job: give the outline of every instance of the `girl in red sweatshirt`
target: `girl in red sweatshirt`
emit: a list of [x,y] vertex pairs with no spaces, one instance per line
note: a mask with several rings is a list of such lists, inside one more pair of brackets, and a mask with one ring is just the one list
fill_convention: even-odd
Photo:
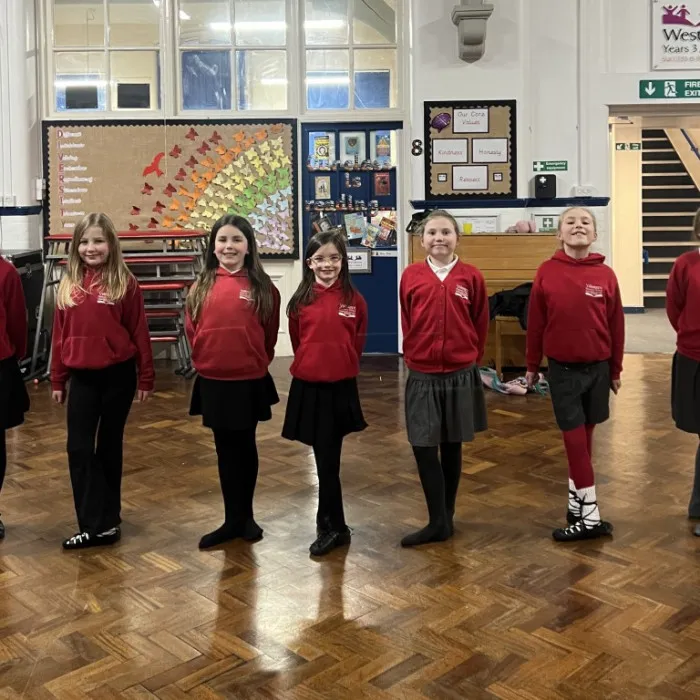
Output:
[[124,262],[114,226],[105,214],[92,213],[83,218],[75,228],[66,268],[58,289],[52,336],[51,380],[54,400],[62,405],[66,396],[66,382],[70,379],[67,407],[67,452],[79,532],[62,543],[65,549],[78,549],[116,543],[121,537],[120,527],[123,433],[136,391],[140,402],[145,401],[154,390],[154,375],[152,353],[142,294],[136,280]]
[[[0,256],[0,483],[0,492],[3,485],[6,472],[7,460],[5,430],[21,425],[24,421],[24,413],[29,410],[29,398],[18,362],[25,357],[27,346],[27,315],[24,296],[20,277],[15,267]],[[5,527],[0,519],[0,539],[5,538]]]
[[609,419],[609,390],[617,394],[621,385],[620,379],[624,349],[624,318],[618,282],[612,269],[604,264],[605,256],[590,253],[590,248],[597,237],[595,216],[587,208],[573,207],[562,213],[557,233],[562,247],[552,258],[541,265],[536,275],[530,296],[527,333],[527,382],[533,386],[543,355],[548,358],[550,387],[555,417],[563,436],[569,467],[569,496],[567,516],[568,527],[554,530],[553,536],[556,541],[571,541],[595,538],[611,534],[613,525],[601,520],[596,495],[592,456],[592,438],[595,425]]
[[295,357],[290,369],[292,377],[282,436],[290,440],[296,440],[313,447],[319,482],[319,500],[317,514],[317,538],[310,547],[311,555],[322,556],[336,548],[350,543],[351,535],[345,521],[340,478],[341,451],[344,435],[366,429],[357,386],[360,358],[364,349],[368,317],[365,300],[354,288],[351,282],[344,239],[336,231],[320,232],[310,239],[305,252],[305,265],[302,282],[288,304],[289,330]]
[[271,420],[271,406],[280,401],[268,368],[273,359],[279,328],[280,294],[262,266],[253,229],[247,219],[234,215],[225,215],[213,225],[207,249],[204,268],[187,298],[186,331],[192,350],[192,362],[198,374],[193,388],[190,415],[201,415],[204,426],[212,429],[217,454],[219,478],[224,502],[224,524],[201,538],[199,549],[210,548],[239,537],[249,541],[259,540],[264,533],[254,519],[253,502],[258,473],[258,458],[256,432],[258,422]]
[[[680,430],[700,436],[700,252],[696,247],[679,257],[674,264],[668,282],[666,296],[666,309],[669,320],[677,334],[677,351],[673,359],[672,380],[672,414],[676,425]],[[689,504],[688,515],[691,520],[700,519],[700,445],[696,453],[694,481]],[[700,209],[694,217],[694,237],[700,240]],[[700,536],[700,524],[695,528],[695,534]]]
[[406,268],[400,281],[400,296],[404,360],[410,371],[406,386],[405,409],[408,438],[413,450],[428,508],[429,522],[426,527],[403,538],[401,545],[406,547],[447,540],[453,534],[455,505],[462,467],[462,443],[472,441],[475,433],[486,430],[487,422],[484,392],[477,364],[484,352],[488,332],[489,316],[488,298],[484,278],[478,269],[459,260],[455,253],[459,236],[458,223],[448,212],[437,210],[430,213],[420,225],[421,242],[428,255],[425,262],[415,263]]

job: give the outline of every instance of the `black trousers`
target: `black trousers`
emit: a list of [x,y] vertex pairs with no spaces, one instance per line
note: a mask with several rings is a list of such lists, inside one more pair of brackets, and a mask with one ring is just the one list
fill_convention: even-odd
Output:
[[342,436],[329,435],[313,446],[319,484],[319,496],[316,523],[318,529],[325,530],[344,531],[346,527],[340,478],[341,457],[343,438]]
[[6,473],[7,462],[6,439],[6,430],[0,430],[0,492],[3,486]]
[[213,429],[218,462],[218,469],[225,510],[225,522],[227,526],[239,527],[244,525],[246,521],[254,518],[253,503],[258,473],[259,461],[256,442],[257,421],[252,428],[244,430]]
[[70,474],[76,511],[80,532],[87,532],[93,536],[120,525],[122,471],[123,465],[123,438],[125,425],[133,402],[137,382],[135,362],[132,360],[100,370],[77,370],[71,372],[67,406],[67,448]]

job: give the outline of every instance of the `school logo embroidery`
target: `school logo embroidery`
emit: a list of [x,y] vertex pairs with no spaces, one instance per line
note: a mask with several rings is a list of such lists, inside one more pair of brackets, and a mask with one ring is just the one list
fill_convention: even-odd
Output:
[[97,303],[99,304],[110,305],[114,305],[114,302],[108,298],[108,297],[103,294],[98,294],[97,299]]
[[348,318],[356,318],[356,307],[354,306],[343,305],[341,304],[338,311],[339,315]]
[[469,302],[469,290],[463,286],[457,284],[455,291],[455,295]]
[[253,299],[251,291],[247,289],[241,289],[240,291],[239,298],[244,300],[247,301],[252,301]]
[[585,295],[594,298],[604,298],[604,293],[603,289],[601,286],[589,284],[587,283],[585,287]]

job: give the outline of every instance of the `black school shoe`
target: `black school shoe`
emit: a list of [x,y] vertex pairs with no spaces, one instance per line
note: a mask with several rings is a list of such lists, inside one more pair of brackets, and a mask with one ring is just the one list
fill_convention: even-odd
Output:
[[104,533],[93,536],[86,532],[79,533],[65,540],[62,545],[64,550],[73,550],[84,549],[94,547],[111,545],[117,543],[121,538],[121,531],[120,527],[116,527]]
[[559,542],[568,542],[595,539],[606,536],[612,535],[613,527],[611,523],[604,521],[600,521],[593,525],[586,524],[584,519],[582,519],[568,527],[555,529],[552,534],[553,539]]
[[4,524],[1,519],[0,522],[0,540],[5,538],[5,528]]
[[340,531],[334,530],[327,530],[319,533],[316,540],[310,546],[309,551],[312,556],[323,556],[329,553],[334,549],[344,546],[349,545],[351,541],[351,530],[346,526],[344,530]]

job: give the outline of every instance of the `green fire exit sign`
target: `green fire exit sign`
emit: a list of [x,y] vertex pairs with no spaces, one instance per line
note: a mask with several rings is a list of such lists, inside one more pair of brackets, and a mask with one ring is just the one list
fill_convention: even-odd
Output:
[[639,82],[639,95],[640,99],[696,99],[700,100],[700,80],[643,80]]

